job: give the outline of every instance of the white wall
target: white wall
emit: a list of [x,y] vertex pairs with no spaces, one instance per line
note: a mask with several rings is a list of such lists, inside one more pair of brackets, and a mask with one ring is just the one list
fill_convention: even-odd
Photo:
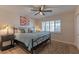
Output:
[[79,50],[79,6],[78,6],[75,13],[74,26],[75,38],[75,47],[76,45]]
[[64,13],[59,15],[61,19],[61,33],[56,34],[58,33],[56,33],[54,37],[56,38],[54,39],[65,43],[73,44],[74,46],[74,13],[76,12],[72,11],[68,11],[70,12],[66,12]]
[[[18,27],[20,27],[20,16],[25,16],[26,14],[24,9],[22,8],[24,7],[19,6],[21,7],[17,6],[0,6],[0,24],[7,24],[12,25]],[[31,24],[32,26],[32,21],[31,22],[30,26]],[[29,19],[31,20],[33,19]],[[27,17],[28,17],[28,16],[27,15]]]

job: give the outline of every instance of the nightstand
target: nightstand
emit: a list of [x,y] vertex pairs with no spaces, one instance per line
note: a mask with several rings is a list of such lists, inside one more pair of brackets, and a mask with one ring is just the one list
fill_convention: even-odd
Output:
[[2,52],[3,51],[11,48],[14,47],[14,40],[15,36],[13,35],[3,35],[5,36],[1,36],[0,44],[0,48]]

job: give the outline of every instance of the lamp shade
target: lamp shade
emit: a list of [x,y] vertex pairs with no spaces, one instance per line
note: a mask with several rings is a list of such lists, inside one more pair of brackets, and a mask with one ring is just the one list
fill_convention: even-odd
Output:
[[14,34],[14,30],[12,26],[8,25],[3,25],[0,30],[0,35],[10,35]]

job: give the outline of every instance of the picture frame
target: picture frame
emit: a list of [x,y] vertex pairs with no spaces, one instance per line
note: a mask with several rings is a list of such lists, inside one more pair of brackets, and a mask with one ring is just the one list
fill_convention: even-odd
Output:
[[24,26],[29,25],[29,19],[28,18],[24,16],[20,16],[20,26]]

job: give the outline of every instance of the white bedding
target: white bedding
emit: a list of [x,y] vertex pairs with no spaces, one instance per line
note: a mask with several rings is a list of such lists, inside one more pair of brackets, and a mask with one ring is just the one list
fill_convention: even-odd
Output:
[[40,40],[38,40],[38,43],[36,42],[35,41],[33,46],[36,46],[39,42],[40,44],[42,40],[43,41],[47,39],[48,37],[49,39],[49,35],[46,34],[51,34],[48,32],[35,32],[33,33],[17,33],[15,34],[16,38],[15,39],[24,43],[28,48],[28,50],[31,50],[32,46],[32,38],[33,40],[33,41],[38,39],[38,38],[43,36],[46,35],[47,35],[45,38],[40,38]]

